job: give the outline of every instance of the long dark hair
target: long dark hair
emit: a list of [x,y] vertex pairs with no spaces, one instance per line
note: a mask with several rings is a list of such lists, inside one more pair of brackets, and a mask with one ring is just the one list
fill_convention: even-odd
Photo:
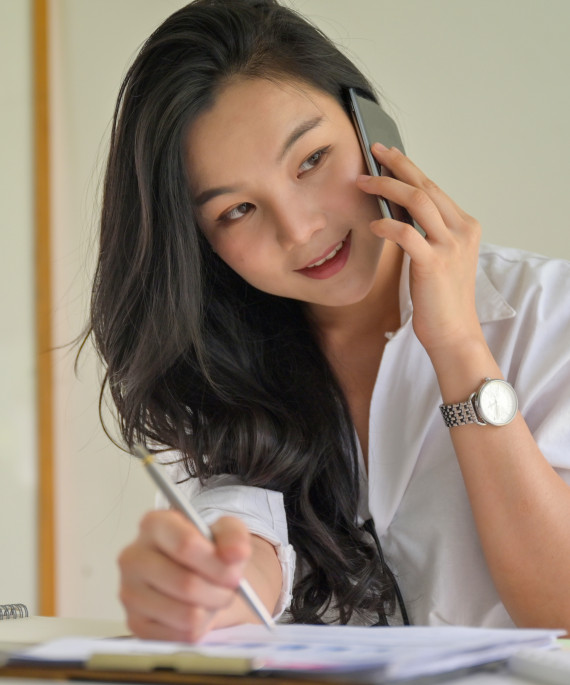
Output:
[[341,622],[348,622],[354,613],[375,616],[382,624],[394,609],[394,587],[383,561],[357,524],[358,468],[354,428],[345,398],[301,303],[267,294],[251,287],[213,253],[196,223],[184,164],[186,132],[197,116],[212,106],[219,91],[235,76],[284,79],[303,82],[331,95],[343,104],[347,87],[356,87],[375,99],[372,88],[357,68],[313,25],[275,0],[197,0],[170,16],[147,40],[123,81],[116,107],[104,187],[99,257],[91,304],[91,333],[106,367],[105,383],[116,406],[121,433],[128,447],[138,440],[180,450],[189,476],[205,479],[219,473],[235,474],[245,483],[283,492],[290,538],[305,572],[296,582],[291,612],[294,621],[319,623],[330,608]]

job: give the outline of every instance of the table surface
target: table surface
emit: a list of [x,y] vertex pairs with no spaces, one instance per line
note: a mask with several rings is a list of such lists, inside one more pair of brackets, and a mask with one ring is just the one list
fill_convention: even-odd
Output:
[[[263,678],[256,676],[225,676],[190,674],[182,674],[166,671],[137,674],[134,678],[132,673],[98,672],[96,681],[92,679],[92,674],[83,669],[64,669],[58,668],[42,669],[40,674],[37,669],[12,666],[8,668],[0,668],[0,685],[46,685],[68,683],[70,679],[79,680],[85,684],[102,682],[113,685],[121,685],[127,682],[140,685],[151,683],[198,685],[261,685],[265,680],[267,685],[312,685],[330,682],[336,685],[355,685],[354,680],[344,682],[339,680],[311,679],[271,677]],[[532,685],[532,681],[521,679],[503,670],[493,672],[483,671],[454,676],[449,675],[410,681],[416,685]]]

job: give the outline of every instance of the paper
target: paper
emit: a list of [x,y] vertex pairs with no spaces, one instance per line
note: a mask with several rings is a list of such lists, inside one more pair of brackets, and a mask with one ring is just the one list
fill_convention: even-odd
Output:
[[379,677],[392,680],[430,675],[505,659],[523,647],[549,647],[563,631],[516,629],[508,630],[459,627],[371,627],[280,625],[271,633],[262,626],[243,625],[211,632],[197,645],[139,640],[99,640],[75,638],[54,641],[30,649],[17,656],[27,661],[70,663],[86,663],[93,654],[156,654],[197,653],[208,656],[249,658],[259,664],[261,672],[301,672],[324,675],[338,673],[374,671],[376,683]]

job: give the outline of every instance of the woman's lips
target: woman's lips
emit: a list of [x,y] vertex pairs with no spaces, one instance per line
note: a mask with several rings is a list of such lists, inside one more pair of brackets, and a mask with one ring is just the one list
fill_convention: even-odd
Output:
[[303,268],[296,271],[308,277],[318,279],[324,279],[329,278],[339,272],[345,265],[350,252],[351,235],[350,231],[346,238],[333,246],[322,256]]

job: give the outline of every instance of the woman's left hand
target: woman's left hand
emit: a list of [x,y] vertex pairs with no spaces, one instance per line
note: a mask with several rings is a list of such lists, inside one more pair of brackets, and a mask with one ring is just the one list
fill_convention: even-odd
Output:
[[376,143],[372,148],[373,156],[395,176],[370,177],[364,176],[358,178],[358,185],[365,192],[381,196],[387,200],[405,208],[426,233],[425,238],[408,222],[385,218],[372,222],[371,229],[375,234],[396,243],[409,254],[411,259],[410,272],[410,286],[413,305],[413,327],[418,338],[431,357],[445,355],[464,343],[483,339],[475,307],[475,282],[481,229],[479,223],[456,205],[447,195],[402,153],[396,148],[388,149]]

